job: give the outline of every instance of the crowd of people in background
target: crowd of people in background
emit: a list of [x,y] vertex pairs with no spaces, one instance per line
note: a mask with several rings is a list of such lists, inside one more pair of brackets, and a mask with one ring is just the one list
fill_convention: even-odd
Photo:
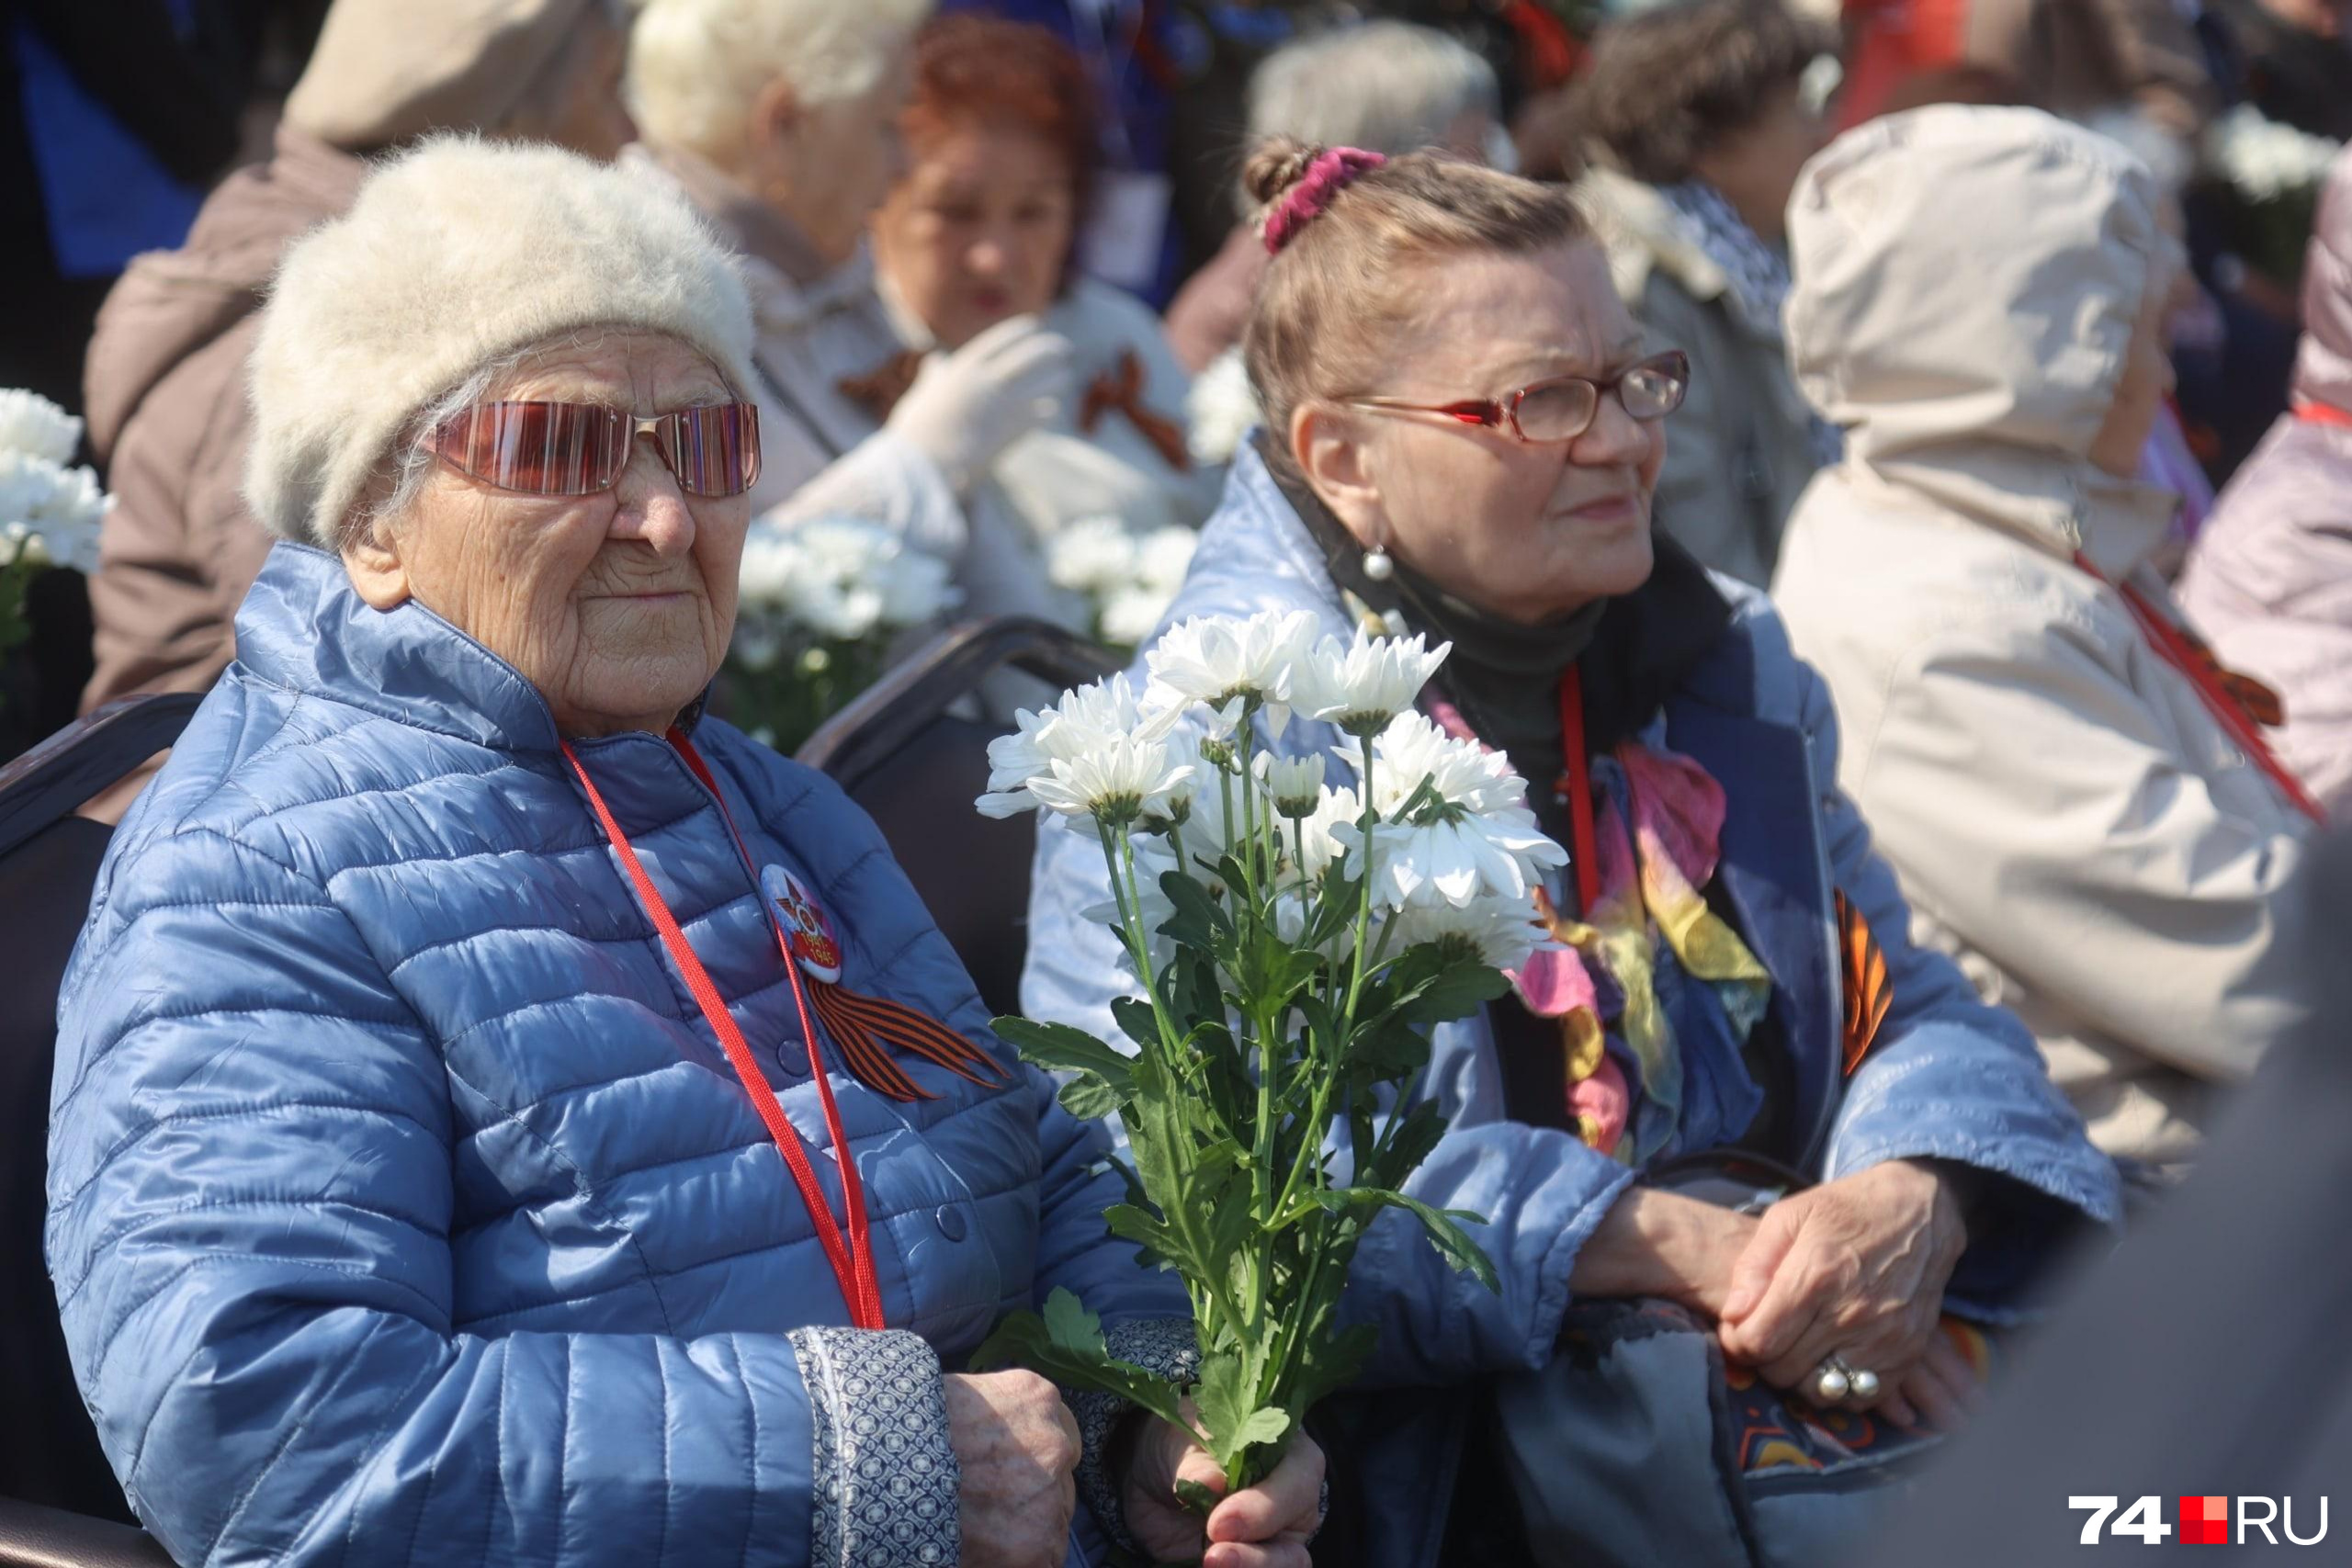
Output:
[[[1487,1214],[1502,1292],[1435,1278],[1425,1248],[1351,1277],[1360,1311],[1426,1350],[1403,1380],[1477,1395],[1539,1560],[1822,1561],[1867,1521],[1788,1488],[1708,1520],[1715,1461],[1624,1465],[1598,1425],[1697,1408],[1619,1318],[1561,1319],[1565,1303],[1669,1302],[1641,1331],[1731,1354],[1731,1485],[1783,1464],[1831,1474],[1866,1446],[1776,1402],[1825,1364],[1819,1319],[1858,1322],[1887,1386],[1847,1405],[1891,1423],[1871,1464],[1967,1419],[2003,1330],[2068,1237],[2120,1223],[2192,1172],[2219,1110],[2296,1024],[2310,985],[2300,873],[2352,778],[2352,4],[2346,0],[13,0],[0,6],[0,221],[16,251],[0,377],[73,410],[111,499],[92,571],[36,578],[28,642],[0,653],[0,760],[119,697],[210,692],[198,749],[274,800],[312,786],[299,766],[260,770],[235,728],[288,691],[495,709],[491,675],[424,694],[354,671],[472,668],[437,643],[387,649],[348,607],[423,602],[555,698],[582,667],[531,666],[527,606],[444,608],[400,541],[428,541],[450,577],[528,580],[535,561],[465,542],[436,496],[453,426],[528,386],[674,383],[757,412],[754,457],[687,498],[674,523],[745,552],[845,518],[938,568],[953,616],[1035,616],[1142,660],[1189,615],[1281,613],[1452,643],[1425,706],[1507,759],[1572,863],[1558,916],[1601,932],[1600,1024],[1529,982],[1437,1043],[1449,1130],[1428,1202]],[[1123,982],[1094,840],[1048,824],[1038,838],[1025,1010],[1113,1037]],[[153,814],[200,807],[187,761],[126,779],[86,809],[138,827],[152,874],[257,907],[310,896],[298,872],[198,858]],[[194,963],[116,910],[67,1044],[122,1051],[150,1025],[113,1011],[139,964]],[[403,190],[442,243],[440,316],[394,331],[346,296],[378,293]],[[1399,1488],[1361,1501],[1353,1561],[1409,1565],[1467,1551],[1464,1521]],[[788,852],[844,864],[865,829],[787,823],[765,748],[711,748]],[[1186,546],[1143,614],[1106,617],[1074,555],[1179,536]],[[368,974],[362,1045],[400,1060],[401,967],[437,931],[336,951]],[[1689,1156],[1731,1151],[1787,1171],[1762,1220],[1675,1185]],[[166,1384],[109,1386],[123,1464],[153,1422],[198,1471],[209,1441]],[[736,716],[725,626],[642,709]],[[1030,1168],[999,1190],[1025,1217],[1009,1259],[1099,1199]],[[1433,1425],[1331,1446],[1365,1476],[1431,1473]],[[980,1098],[1051,1172],[1092,1152],[1094,1132]],[[247,1526],[167,1496],[142,1471],[174,1544],[228,1551]],[[333,1483],[356,1449],[300,1453],[357,1530],[406,1501]],[[58,1221],[76,1278],[109,1268],[80,1190]],[[1903,1325],[1866,1323],[1867,1285],[1924,1256]],[[1864,1278],[1772,1276],[1834,1228]],[[513,802],[503,852],[560,840],[560,804]],[[383,871],[356,803],[322,878]],[[52,1152],[85,1161],[129,1111],[85,1105]],[[533,1262],[502,1252],[481,1317],[530,1297]],[[1115,1499],[1125,1482],[1091,1429],[1069,1460]],[[593,324],[628,332],[565,371],[548,346]],[[1099,1293],[1141,1324],[1177,1309],[1122,1280]],[[905,986],[910,1001],[957,1008],[935,953]],[[1110,1279],[1102,1258],[1070,1242],[1037,1272]],[[849,916],[915,931],[896,884]],[[1342,766],[1349,742],[1307,729],[1284,744]],[[1757,983],[1752,1010],[1691,999],[1730,979]],[[794,1529],[871,1529],[821,1498]],[[434,1030],[505,1018],[492,994]],[[287,1533],[314,1497],[271,1492]]]

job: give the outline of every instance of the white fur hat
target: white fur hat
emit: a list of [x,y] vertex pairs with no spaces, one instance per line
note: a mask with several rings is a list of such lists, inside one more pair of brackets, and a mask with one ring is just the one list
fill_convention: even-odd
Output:
[[447,136],[429,140],[373,171],[347,214],[313,231],[288,249],[264,311],[249,372],[254,428],[244,491],[257,516],[277,535],[335,547],[370,479],[412,417],[481,367],[511,353],[585,327],[612,326],[669,333],[707,355],[739,394],[749,393],[753,320],[730,255],[683,198],[662,186],[561,150]]

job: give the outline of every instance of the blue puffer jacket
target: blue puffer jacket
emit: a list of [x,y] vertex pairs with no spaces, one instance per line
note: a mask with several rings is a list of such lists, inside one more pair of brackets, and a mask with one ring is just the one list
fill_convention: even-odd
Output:
[[[1701,763],[1724,786],[1727,806],[1719,878],[1747,942],[1775,978],[1773,1004],[1793,1054],[1794,1106],[1807,1170],[1825,1180],[1900,1157],[1960,1161],[2005,1177],[1952,1284],[1951,1304],[1996,1322],[2016,1316],[2013,1289],[2069,1213],[2111,1223],[2120,1209],[2116,1171],[2051,1084],[2030,1037],[2010,1015],[1982,1004],[1954,964],[1908,942],[1908,909],[1853,806],[1836,789],[1836,720],[1821,680],[1794,656],[1764,595],[1720,576],[1715,584],[1735,606],[1732,627],[1668,703],[1649,737]],[[1371,1371],[1385,1382],[1440,1384],[1544,1365],[1556,1339],[1577,1250],[1635,1174],[1564,1133],[1508,1121],[1491,1032],[1480,1016],[1437,1030],[1426,1090],[1447,1110],[1452,1128],[1407,1190],[1428,1203],[1486,1216],[1476,1231],[1501,1277],[1498,1294],[1448,1269],[1405,1214],[1391,1212],[1368,1233],[1351,1274],[1343,1312],[1383,1330]],[[1245,443],[1166,625],[1193,616],[1311,610],[1329,632],[1346,637],[1352,624],[1311,536],[1252,446]],[[1120,1041],[1109,1007],[1123,981],[1117,939],[1086,910],[1110,902],[1107,876],[1095,841],[1052,818],[1040,824],[1023,1010]],[[1843,890],[1880,938],[1889,966],[1893,1005],[1870,1054],[1851,1077],[1840,1077],[1841,998],[1832,890]],[[1430,1562],[1442,1519],[1442,1456],[1424,1454],[1401,1466],[1393,1487],[1367,1474],[1383,1562]],[[1294,718],[1280,748],[1340,756],[1337,731]]]
[[[834,919],[849,986],[946,1020],[1013,1074],[993,1090],[904,1059],[935,1100],[900,1105],[830,1074],[866,1195],[888,1332],[856,1331],[793,1182],[561,759],[547,705],[514,671],[424,608],[368,609],[330,556],[281,543],[239,616],[240,654],[115,838],[63,991],[51,1145],[49,1258],[79,1382],[138,1514],[182,1562],[951,1564],[957,1557],[956,1473],[939,1376],[1006,1311],[1066,1284],[1132,1338],[1186,1313],[1182,1295],[1106,1235],[1100,1212],[1123,1193],[1097,1167],[1103,1135],[1069,1119],[988,1031],[981,1003],[869,820],[828,782],[708,720],[695,731],[757,864],[790,867]],[[664,740],[633,733],[577,747],[775,1085],[839,1213],[836,1167],[775,938],[716,802]],[[1100,1555],[1093,1524],[1081,1520],[1069,1561]]]

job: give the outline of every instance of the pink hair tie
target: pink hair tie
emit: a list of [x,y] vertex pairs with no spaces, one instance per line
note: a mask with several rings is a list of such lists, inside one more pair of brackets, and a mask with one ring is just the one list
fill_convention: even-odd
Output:
[[1387,162],[1382,153],[1351,148],[1337,148],[1319,153],[1309,164],[1305,174],[1277,202],[1265,218],[1261,233],[1269,254],[1279,253],[1306,225],[1322,214],[1339,192],[1366,172]]

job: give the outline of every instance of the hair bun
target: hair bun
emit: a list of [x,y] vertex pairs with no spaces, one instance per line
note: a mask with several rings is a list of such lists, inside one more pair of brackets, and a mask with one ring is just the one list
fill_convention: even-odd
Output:
[[1321,145],[1305,143],[1286,136],[1273,136],[1261,142],[1246,162],[1242,178],[1243,187],[1261,212],[1272,206],[1303,179],[1315,160],[1326,151]]

